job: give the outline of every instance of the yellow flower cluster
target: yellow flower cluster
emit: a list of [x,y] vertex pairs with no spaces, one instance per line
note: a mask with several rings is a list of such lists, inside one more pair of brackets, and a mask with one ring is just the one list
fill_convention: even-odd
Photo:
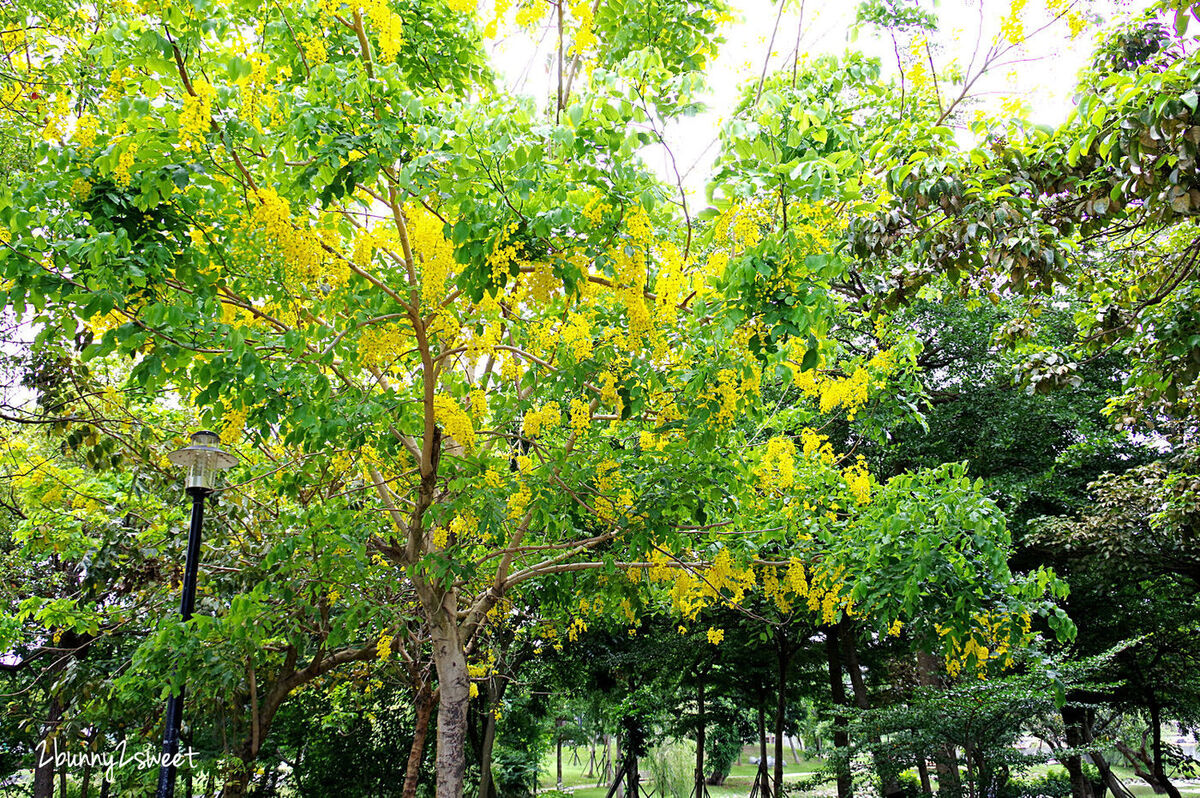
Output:
[[719,645],[724,639],[725,633],[723,629],[717,628],[709,628],[706,633],[708,642],[713,645]]
[[1024,37],[1024,30],[1021,16],[1028,0],[1012,0],[1009,13],[1002,19],[999,37],[1011,44],[1015,45],[1020,44]]
[[75,124],[74,135],[75,142],[80,149],[90,149],[94,146],[97,134],[97,128],[98,124],[96,119],[93,115],[85,113],[79,117]]
[[450,275],[454,262],[454,246],[444,235],[442,220],[419,204],[413,204],[405,207],[409,239],[414,256],[419,258],[421,263],[421,297],[423,305],[430,308],[436,307],[444,298],[446,282]]
[[469,409],[471,414],[475,421],[480,423],[487,419],[489,411],[486,392],[481,388],[474,388],[469,395]]
[[113,181],[118,187],[125,188],[130,186],[132,177],[130,170],[135,161],[137,150],[135,145],[130,141],[122,149],[118,156],[118,161],[112,175]]
[[570,12],[579,22],[579,28],[576,34],[575,39],[567,53],[573,56],[580,55],[596,41],[594,30],[594,16],[591,5],[591,0],[577,0],[569,4]]
[[628,247],[619,247],[610,251],[609,255],[613,263],[616,279],[615,292],[626,309],[628,320],[628,329],[627,336],[631,346],[636,346],[644,337],[653,331],[652,317],[645,301],[646,270],[642,252],[636,249],[631,251]]
[[222,443],[230,444],[239,439],[243,432],[247,420],[248,408],[227,409],[222,418],[222,424],[219,434]]
[[454,398],[446,395],[437,395],[433,401],[436,421],[441,424],[446,434],[463,446],[468,452],[474,450],[475,440],[475,433],[471,419],[469,415]]
[[742,568],[733,564],[731,554],[724,548],[714,559],[710,566],[698,575],[692,571],[669,568],[665,559],[652,557],[650,561],[656,564],[648,571],[648,578],[653,581],[672,581],[671,596],[672,607],[681,617],[694,619],[701,609],[714,602],[737,604],[743,601],[746,594],[756,583],[756,575],[751,567]]
[[505,227],[499,234],[487,259],[488,264],[493,283],[498,285],[504,283],[507,276],[511,274],[512,264],[519,264],[520,247],[518,242],[511,240],[511,236],[517,231],[518,225],[515,221]]
[[396,322],[382,325],[372,325],[365,330],[359,339],[357,348],[360,362],[369,366],[377,366],[394,363],[404,351],[405,341],[405,328]]
[[576,617],[568,627],[567,633],[568,639],[572,642],[576,641],[581,633],[586,631],[588,627],[587,623],[581,618]]
[[390,658],[392,651],[392,646],[394,639],[394,635],[384,634],[379,638],[376,647],[378,661],[384,661]]
[[363,8],[376,31],[379,46],[378,59],[380,63],[391,63],[404,44],[402,19],[390,9],[386,0],[365,0]]
[[836,622],[843,611],[848,616],[853,616],[853,602],[846,584],[842,579],[844,567],[839,565],[831,571],[821,567],[814,571],[807,595],[807,607],[812,612],[820,614],[822,624],[831,624]]
[[655,303],[658,317],[662,323],[674,323],[678,314],[678,304],[688,284],[684,274],[684,263],[682,254],[674,244],[666,243],[661,247],[660,268],[655,285],[656,298]]
[[713,424],[720,429],[732,425],[735,418],[740,395],[737,376],[732,369],[723,369],[718,372],[716,385],[707,392],[707,399],[716,403],[716,409],[712,417]]
[[791,438],[786,436],[775,436],[768,440],[766,450],[756,470],[762,490],[766,491],[790,489],[795,483],[795,445]]
[[816,456],[828,463],[833,463],[835,456],[832,447],[828,442],[827,436],[821,435],[811,428],[804,428],[801,433],[802,451],[805,456]]
[[654,241],[653,229],[647,212],[641,204],[635,204],[629,211],[626,221],[626,228],[633,243],[644,251],[648,250]]
[[250,56],[251,73],[238,81],[242,100],[241,117],[243,121],[247,121],[259,132],[263,131],[262,116],[264,111],[270,113],[275,109],[276,98],[268,89],[268,75],[269,59],[265,54],[255,53]]
[[657,435],[651,432],[643,430],[639,434],[639,446],[643,452],[663,451],[669,445],[669,438],[665,435]]
[[198,151],[202,146],[211,127],[212,103],[216,93],[214,87],[202,77],[193,82],[194,95],[184,96],[178,122],[180,146],[185,149]]
[[579,398],[575,398],[571,400],[569,411],[570,424],[576,434],[582,435],[590,428],[591,418],[590,404]]
[[252,226],[264,234],[271,252],[277,256],[287,279],[302,285],[311,285],[323,276],[326,255],[322,238],[305,224],[297,224],[292,218],[289,204],[272,187],[260,187],[257,191],[257,202],[252,215]]
[[770,217],[762,203],[746,202],[733,203],[719,218],[714,231],[717,241],[724,241],[744,249],[752,247],[761,241],[764,227],[770,223]]
[[616,376],[610,371],[601,372],[599,379],[600,397],[603,403],[613,408],[614,414],[620,416],[623,410],[623,403],[617,390],[616,385]]
[[493,468],[488,468],[484,474],[484,481],[487,486],[496,489],[502,487],[504,483],[504,477],[501,472]]
[[604,195],[598,190],[593,188],[589,190],[589,198],[582,210],[583,216],[594,226],[598,226],[603,223],[604,215],[611,209],[604,201]]
[[531,438],[540,436],[543,432],[554,430],[561,422],[561,411],[558,403],[552,401],[537,409],[532,409],[526,412],[523,419],[523,431],[525,435]]
[[587,317],[581,314],[569,312],[565,323],[559,328],[558,335],[559,339],[569,347],[573,360],[578,363],[592,356],[594,351],[594,345],[591,326]]
[[529,504],[532,500],[532,492],[528,484],[523,480],[518,480],[517,488],[513,493],[509,495],[507,502],[507,517],[511,520],[515,520],[521,518],[525,513]]
[[328,62],[328,53],[323,32],[318,30],[301,34],[299,42],[310,68]]
[[559,284],[554,274],[552,264],[547,261],[540,261],[534,264],[533,272],[528,277],[527,283],[528,293],[531,299],[543,305],[548,304],[557,289]]
[[616,524],[623,520],[628,523],[639,519],[634,513],[636,497],[632,489],[619,472],[619,464],[608,457],[596,466],[595,487],[598,494],[593,501],[594,508],[599,520],[609,524]]
[[859,410],[868,400],[868,390],[870,382],[870,372],[865,368],[859,367],[850,376],[842,378],[828,378],[812,370],[797,373],[794,379],[797,386],[807,395],[818,399],[821,412],[826,414],[840,408],[846,409],[848,419],[853,420]]
[[864,458],[860,455],[855,463],[844,470],[843,475],[848,489],[855,498],[859,505],[866,505],[870,503],[871,499],[872,480]]
[[104,314],[94,316],[87,320],[87,325],[97,339],[103,336],[108,330],[115,329],[125,323],[126,317],[115,309]]

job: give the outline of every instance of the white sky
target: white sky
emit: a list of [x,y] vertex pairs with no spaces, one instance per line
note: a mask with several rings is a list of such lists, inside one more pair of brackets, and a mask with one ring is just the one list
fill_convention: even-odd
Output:
[[[1144,7],[1148,0],[1076,0],[1075,6],[1097,21],[1072,42],[1063,21],[1031,38],[1020,63],[998,68],[979,84],[978,96],[985,111],[996,112],[1005,98],[1018,98],[1027,104],[1029,118],[1038,123],[1059,124],[1068,117],[1076,75],[1091,54],[1095,33],[1129,9]],[[736,102],[738,87],[759,77],[780,6],[770,0],[731,0],[737,19],[723,30],[726,41],[708,74],[710,85],[706,113],[672,124],[666,135],[681,172],[691,170],[686,179],[690,193],[702,199],[704,182],[716,153],[716,139],[720,123]],[[852,42],[857,0],[805,0],[802,26],[799,0],[789,0],[778,26],[770,69],[775,70],[790,62],[799,26],[801,54],[838,54],[852,48],[880,58],[886,75],[896,74],[891,41],[881,39],[864,27]],[[938,68],[955,58],[964,66],[969,63],[982,19],[982,48],[986,48],[1010,8],[1010,0],[945,0],[931,4],[928,0],[923,4],[937,12],[942,30],[933,38]],[[541,99],[552,96],[555,36],[547,30],[529,34],[511,29],[506,37],[492,44],[493,62],[511,90]],[[1048,18],[1044,0],[1029,0],[1022,16],[1029,31]],[[665,182],[675,183],[661,146],[643,152],[648,164],[659,171]]]

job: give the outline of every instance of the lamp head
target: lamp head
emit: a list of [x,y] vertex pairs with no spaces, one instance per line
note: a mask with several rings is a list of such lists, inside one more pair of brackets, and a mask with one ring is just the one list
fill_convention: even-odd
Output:
[[237,462],[237,458],[219,447],[220,439],[217,433],[205,430],[192,433],[190,445],[166,455],[173,464],[187,469],[187,489],[212,490],[219,472],[230,468]]

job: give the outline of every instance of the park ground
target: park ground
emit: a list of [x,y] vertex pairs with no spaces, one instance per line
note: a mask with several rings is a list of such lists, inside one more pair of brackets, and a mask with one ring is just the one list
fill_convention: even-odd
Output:
[[[745,798],[750,794],[757,766],[750,763],[750,758],[758,755],[757,745],[746,745],[743,750],[739,765],[735,764],[723,786],[709,786],[709,798]],[[605,798],[608,786],[596,786],[596,778],[585,778],[587,751],[581,748],[579,752],[580,764],[573,764],[569,748],[564,750],[564,788],[575,798]],[[785,781],[813,776],[823,765],[819,759],[802,759],[794,765],[789,754],[785,760]],[[1136,798],[1155,798],[1154,791],[1125,768],[1115,767],[1116,771]],[[555,759],[552,751],[543,763],[541,790],[548,791],[555,788]],[[1200,798],[1200,781],[1187,781],[1177,778],[1175,782],[1184,798]],[[1052,771],[1063,771],[1061,767],[1051,764],[1037,766],[1027,771],[1029,776],[1043,775]],[[832,784],[812,791],[814,796],[835,795]],[[644,773],[645,780],[649,778],[648,773]]]

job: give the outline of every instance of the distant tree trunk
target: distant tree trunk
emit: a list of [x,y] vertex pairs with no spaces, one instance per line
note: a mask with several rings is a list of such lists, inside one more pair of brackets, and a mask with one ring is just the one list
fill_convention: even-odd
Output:
[[[415,718],[414,735],[407,762],[402,794],[403,798],[415,798],[419,779],[420,766],[423,759],[426,739],[433,708],[434,700],[428,679],[421,681],[415,699]],[[480,798],[487,798],[481,794]]]
[[[1104,784],[1115,798],[1135,798],[1120,779],[1116,776],[1102,752],[1088,756],[1098,770]],[[1090,745],[1096,741],[1093,732],[1094,710],[1087,710],[1082,727],[1085,742]]]
[[[959,773],[955,748],[949,745],[927,753],[932,755],[938,775],[939,791],[945,790],[953,794],[959,794],[961,790],[961,779]],[[927,651],[917,651],[917,666],[919,682],[923,687],[940,687],[937,660]]]
[[1066,745],[1071,751],[1062,756],[1062,762],[1070,777],[1072,793],[1072,798],[1096,798],[1090,781],[1085,775],[1082,765],[1082,757],[1078,750],[1086,745],[1083,727],[1086,722],[1086,713],[1081,707],[1068,701],[1060,710],[1065,730]]
[[[614,736],[614,753],[613,758],[614,780],[620,767],[617,763],[622,762],[621,737],[619,733]],[[617,789],[613,798],[623,798],[625,789],[625,782],[623,781],[617,784]]]
[[79,798],[87,798],[90,791],[90,783],[92,778],[93,768],[90,756],[85,763],[80,784]]
[[704,768],[706,736],[705,699],[705,687],[704,674],[698,674],[697,687],[697,720],[694,783],[694,798],[703,798],[706,782]]
[[932,796],[932,788],[930,776],[927,763],[923,754],[918,754],[916,758],[916,764],[923,794],[927,796]]
[[58,772],[59,782],[59,791],[61,798],[69,798],[68,781],[67,766],[65,762],[64,763]]
[[1171,798],[1180,798],[1180,793],[1167,776],[1164,761],[1161,728],[1162,723],[1160,706],[1156,696],[1152,696],[1149,705],[1151,717],[1151,731],[1153,766],[1153,772],[1156,780]]
[[562,755],[563,751],[562,730],[564,723],[564,719],[560,717],[556,719],[556,783],[557,789],[561,791],[564,787],[563,774],[563,760]]
[[1154,771],[1152,754],[1146,752],[1144,741],[1141,750],[1135,750],[1121,740],[1115,740],[1114,745],[1117,749],[1126,759],[1136,775],[1147,783],[1156,794],[1167,794],[1174,798],[1181,798],[1178,789],[1168,780],[1160,779]]
[[784,754],[783,756],[787,677],[790,657],[789,643],[784,629],[778,629],[776,633],[778,669],[777,695],[775,725],[775,758],[774,773],[775,795],[781,795],[783,786]]
[[798,755],[795,745],[795,739],[789,736],[788,742],[793,758],[793,763],[798,766],[800,763],[800,758]]
[[480,759],[481,773],[481,781],[479,798],[491,798],[496,795],[496,791],[492,769],[492,758],[496,733],[496,716],[495,709],[499,704],[508,682],[498,682],[494,679],[489,679],[485,685],[486,692],[487,708]]
[[[845,666],[849,673],[856,707],[864,711],[870,709],[870,700],[862,673],[861,665],[857,656],[854,629],[846,628],[841,640],[845,658]],[[880,737],[873,732],[868,739],[876,746],[872,756],[885,798],[899,798],[902,794],[895,767],[879,749]]]
[[832,733],[836,766],[837,798],[850,798],[853,794],[853,790],[849,759],[849,737],[847,727],[848,721],[845,711],[847,703],[841,660],[838,624],[825,627],[826,651],[832,701],[835,713],[833,721]]
[[587,779],[593,778],[595,770],[596,758],[596,743],[594,738],[589,739],[589,761],[583,777]]
[[760,684],[758,707],[758,726],[760,757],[758,766],[759,780],[762,790],[760,794],[763,798],[767,798],[770,794],[769,772],[767,760],[767,746],[765,716],[766,691]]

